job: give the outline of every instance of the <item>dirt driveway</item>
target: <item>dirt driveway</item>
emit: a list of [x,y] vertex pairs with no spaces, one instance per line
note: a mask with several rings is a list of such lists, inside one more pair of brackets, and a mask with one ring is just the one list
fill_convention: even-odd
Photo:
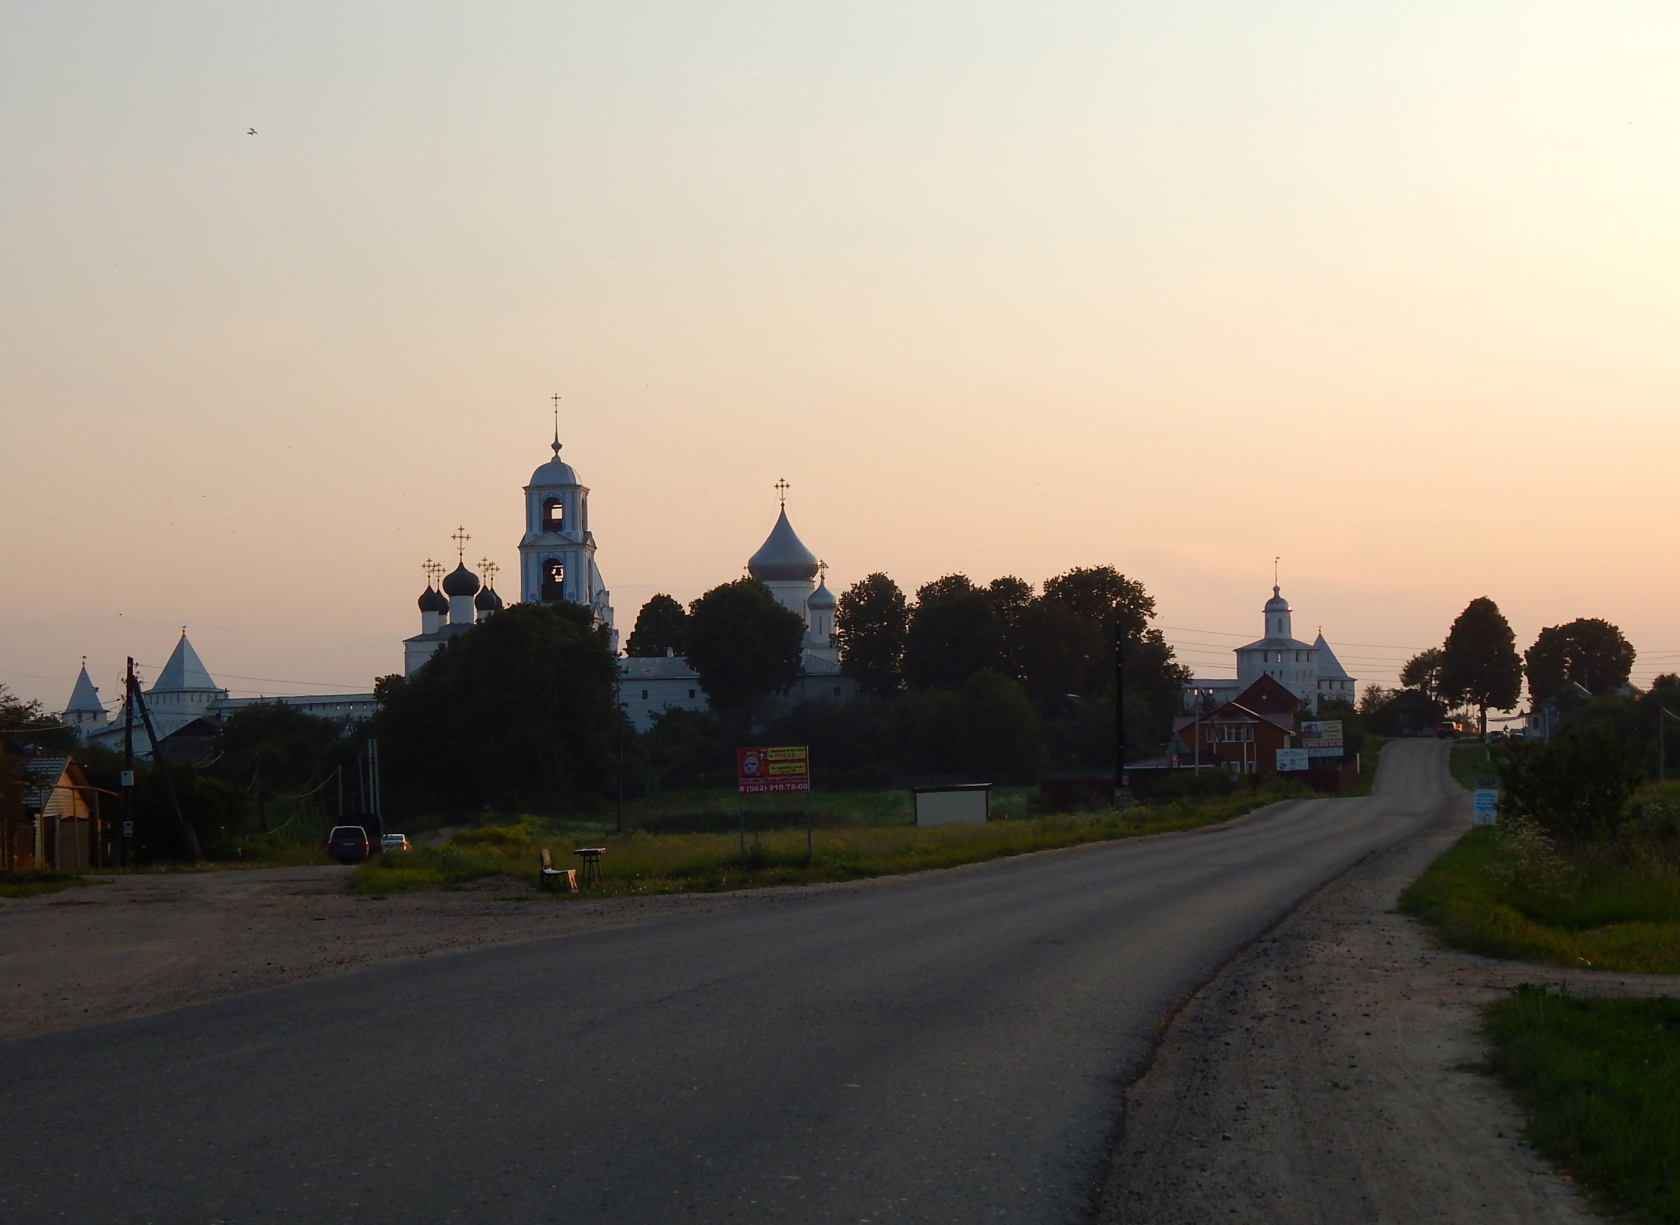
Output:
[[749,894],[683,895],[644,898],[556,899],[507,880],[460,892],[412,894],[376,899],[345,894],[346,867],[326,866],[148,874],[108,878],[106,883],[25,899],[0,899],[0,1040],[134,1016],[362,966],[441,952],[769,901]]

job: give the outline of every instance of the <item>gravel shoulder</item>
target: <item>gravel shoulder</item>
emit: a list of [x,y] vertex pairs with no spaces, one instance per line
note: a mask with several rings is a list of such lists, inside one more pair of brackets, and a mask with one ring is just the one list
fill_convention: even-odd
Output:
[[1521,1141],[1522,1118],[1500,1086],[1471,1068],[1484,1057],[1478,1008],[1523,983],[1565,983],[1578,995],[1680,994],[1678,977],[1608,974],[1491,960],[1436,947],[1419,923],[1393,910],[1400,890],[1469,827],[1468,796],[1459,791],[1424,831],[1371,857],[1305,901],[1289,919],[1235,957],[1171,1022],[1149,1068],[1129,1091],[1113,1171],[1099,1208],[1101,1225],[1173,1225],[1231,1219],[1256,1223],[1573,1223],[1597,1220],[1579,1189],[1548,1166]]
[[524,884],[503,880],[456,892],[409,894],[380,899],[345,894],[346,867],[329,866],[126,875],[95,885],[28,899],[0,899],[0,1041],[122,1019],[380,963],[580,931],[605,929],[774,900],[746,893],[562,900],[534,894]]

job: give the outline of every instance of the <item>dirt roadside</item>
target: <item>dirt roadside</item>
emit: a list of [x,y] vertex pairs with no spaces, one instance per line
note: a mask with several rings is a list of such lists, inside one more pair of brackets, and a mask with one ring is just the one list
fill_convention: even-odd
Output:
[[334,866],[134,875],[34,898],[0,900],[0,1041],[130,1017],[350,969],[442,952],[651,921],[670,916],[775,902],[774,891],[599,899],[561,899],[533,894],[526,886],[507,880],[457,892],[406,894],[378,900],[344,893],[346,869]]
[[1097,1219],[1104,1225],[1184,1225],[1214,1221],[1308,1225],[1518,1222],[1553,1225],[1597,1220],[1579,1189],[1555,1173],[1521,1139],[1522,1119],[1505,1092],[1468,1066],[1483,1058],[1478,1008],[1521,983],[1566,983],[1575,994],[1680,994],[1680,977],[1607,974],[1495,961],[1436,947],[1419,923],[1393,910],[1399,892],[1468,827],[1468,795],[1424,831],[1370,858],[1308,900],[1289,919],[1239,955],[1174,1018],[1149,1069],[1127,1094],[1123,1130]]

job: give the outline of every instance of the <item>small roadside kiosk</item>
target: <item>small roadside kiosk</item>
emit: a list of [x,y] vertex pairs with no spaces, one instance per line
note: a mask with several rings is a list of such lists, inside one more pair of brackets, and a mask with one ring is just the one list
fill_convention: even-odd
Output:
[[994,783],[974,783],[936,786],[919,786],[913,788],[916,826],[975,823],[982,824],[989,820],[989,793]]

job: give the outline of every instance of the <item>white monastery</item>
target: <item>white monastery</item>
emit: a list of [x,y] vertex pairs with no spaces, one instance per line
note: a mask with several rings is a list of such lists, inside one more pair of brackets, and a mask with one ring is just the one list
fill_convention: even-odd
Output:
[[1271,676],[1302,700],[1307,710],[1316,713],[1320,699],[1354,702],[1357,682],[1347,674],[1320,631],[1314,643],[1309,644],[1292,637],[1292,609],[1275,584],[1272,597],[1263,608],[1263,637],[1235,649],[1237,678],[1195,679],[1184,688],[1185,707],[1192,711],[1211,709],[1234,699],[1262,676]]
[[[609,628],[612,651],[620,649],[610,595],[596,561],[597,544],[589,524],[588,489],[562,457],[557,428],[550,460],[538,467],[524,488],[525,530],[518,544],[520,599],[525,602],[571,601],[591,609],[595,625]],[[783,606],[805,618],[806,628],[800,678],[786,700],[847,699],[855,693],[854,683],[841,675],[832,627],[836,602],[823,577],[823,565],[798,537],[786,513],[786,485],[780,485],[783,501],[778,519],[761,547],[748,559],[747,572],[764,583]],[[375,712],[374,694],[250,697],[234,698],[213,679],[183,631],[173,653],[144,696],[160,740],[181,731],[202,718],[212,725],[235,709],[259,702],[279,702],[328,718],[367,718]],[[498,567],[486,559],[476,575],[465,563],[466,531],[454,534],[459,564],[445,575],[443,566],[426,562],[428,582],[418,601],[421,631],[403,641],[404,675],[413,675],[446,641],[500,611],[505,604],[493,586]],[[707,710],[708,702],[697,675],[684,658],[671,656],[620,659],[620,703],[638,731],[647,730],[666,709]],[[112,719],[87,673],[85,661],[62,719],[80,730],[83,741],[120,749],[123,733],[121,719]],[[150,750],[136,717],[136,748]]]

